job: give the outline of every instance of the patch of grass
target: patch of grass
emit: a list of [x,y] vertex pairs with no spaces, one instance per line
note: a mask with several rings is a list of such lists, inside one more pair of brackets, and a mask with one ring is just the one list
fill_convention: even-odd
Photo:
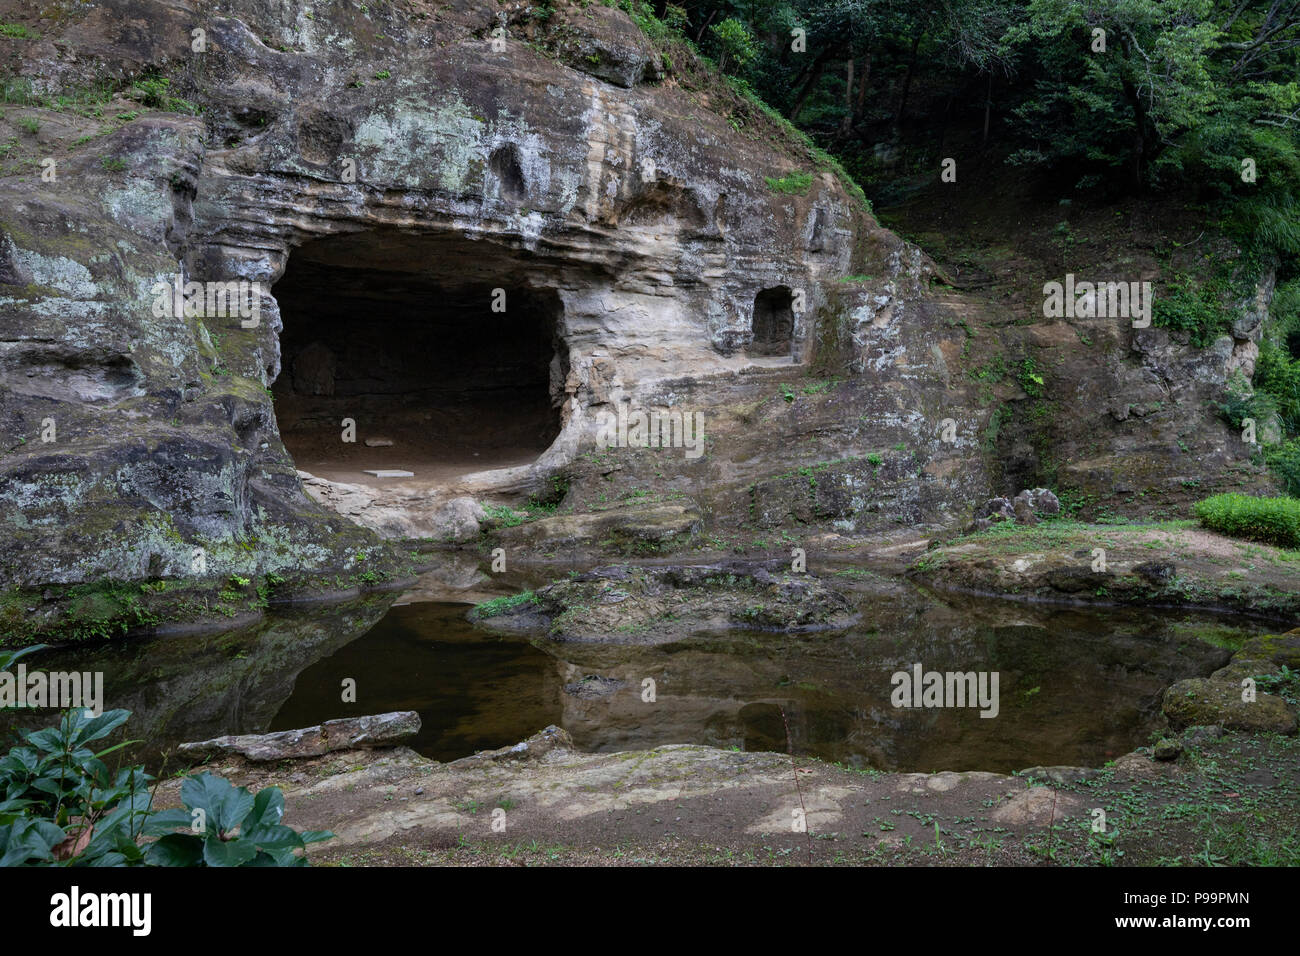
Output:
[[527,520],[527,516],[515,511],[507,505],[498,505],[484,504],[483,508],[490,520],[503,527],[513,527],[521,524]]
[[1265,498],[1232,493],[1213,496],[1197,503],[1193,510],[1203,527],[1230,536],[1293,548],[1300,547],[1300,499],[1283,497]]
[[811,187],[813,179],[812,173],[791,173],[779,178],[768,177],[764,178],[767,185],[772,191],[783,194],[805,195]]
[[487,601],[475,606],[473,614],[478,618],[484,618],[496,616],[529,603],[538,603],[536,596],[533,591],[529,590],[518,594],[505,596]]
[[27,39],[34,38],[38,35],[25,26],[20,24],[0,23],[0,36],[17,39]]

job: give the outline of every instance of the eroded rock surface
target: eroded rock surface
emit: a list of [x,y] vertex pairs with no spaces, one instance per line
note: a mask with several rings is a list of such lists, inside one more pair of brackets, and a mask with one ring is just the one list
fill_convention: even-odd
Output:
[[471,620],[488,628],[508,631],[542,630],[554,640],[630,643],[658,643],[677,639],[693,632],[737,628],[779,631],[812,631],[846,627],[858,617],[849,599],[811,574],[791,572],[787,566],[734,562],[708,565],[643,567],[617,566],[598,569],[541,587],[526,598],[503,606],[481,606],[471,613]]

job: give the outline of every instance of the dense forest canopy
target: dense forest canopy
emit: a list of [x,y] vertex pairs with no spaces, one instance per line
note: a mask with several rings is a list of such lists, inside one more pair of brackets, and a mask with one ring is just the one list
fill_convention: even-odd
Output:
[[655,17],[691,40],[725,72],[745,83],[834,154],[862,181],[870,182],[902,156],[937,170],[941,157],[977,150],[1052,178],[1082,197],[1117,198],[1126,193],[1178,190],[1224,210],[1224,226],[1260,254],[1295,260],[1300,245],[1300,0],[682,0],[680,5],[658,0]]

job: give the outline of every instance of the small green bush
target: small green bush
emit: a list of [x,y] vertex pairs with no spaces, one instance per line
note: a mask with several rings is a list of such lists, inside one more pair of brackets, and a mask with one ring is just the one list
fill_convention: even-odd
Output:
[[1238,494],[1221,494],[1201,501],[1194,506],[1194,514],[1206,528],[1233,537],[1259,541],[1293,548],[1300,547],[1300,499],[1287,497],[1277,498],[1264,498]]
[[1283,443],[1266,449],[1265,454],[1266,460],[1271,472],[1280,480],[1287,495],[1300,498],[1300,438],[1293,438]]

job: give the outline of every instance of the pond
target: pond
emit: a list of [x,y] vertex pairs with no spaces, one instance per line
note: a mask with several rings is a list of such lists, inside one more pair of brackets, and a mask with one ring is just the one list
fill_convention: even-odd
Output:
[[[397,710],[417,710],[424,724],[413,748],[440,762],[516,743],[552,723],[566,728],[583,751],[611,752],[685,743],[810,755],[860,768],[922,772],[977,769],[1008,772],[1037,765],[1099,765],[1146,743],[1159,722],[1159,696],[1176,679],[1207,675],[1226,660],[1233,645],[1262,630],[1257,624],[1186,613],[1030,605],[995,599],[940,599],[896,582],[876,585],[850,582],[862,618],[847,630],[792,635],[740,630],[704,633],[662,644],[560,643],[543,636],[501,638],[466,622],[468,604],[449,602],[441,589],[420,588],[401,598],[377,596],[349,604],[279,610],[255,625],[215,636],[158,638],[42,652],[25,659],[29,669],[103,671],[106,708],[130,708],[129,736],[141,741],[133,754],[157,769],[165,752],[181,741],[309,726],[333,718]],[[982,718],[980,706],[896,708],[894,690],[919,664],[923,671],[998,674],[997,715]],[[48,715],[28,711],[6,717],[29,727],[48,722]]]

